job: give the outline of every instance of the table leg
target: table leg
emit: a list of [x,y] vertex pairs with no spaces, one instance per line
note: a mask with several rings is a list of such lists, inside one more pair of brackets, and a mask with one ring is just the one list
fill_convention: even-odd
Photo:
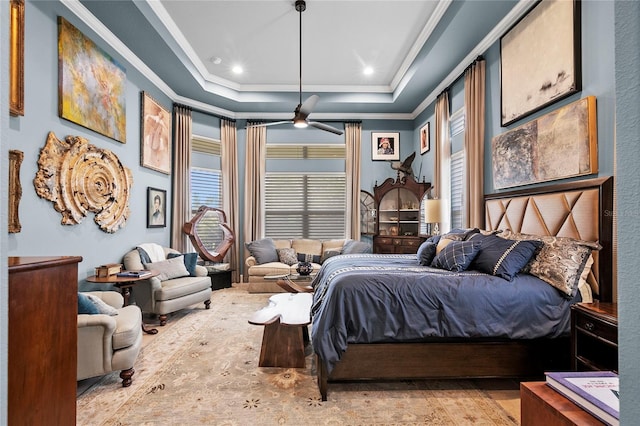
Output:
[[[131,287],[129,286],[117,286],[115,287],[119,287],[123,296],[124,302],[124,306],[128,306],[129,304],[130,297],[131,293]],[[146,334],[154,335],[158,333],[158,330],[154,328],[147,328],[146,324],[144,322],[144,317],[141,323],[143,332],[148,333]],[[141,315],[143,315],[142,313],[141,311]]]

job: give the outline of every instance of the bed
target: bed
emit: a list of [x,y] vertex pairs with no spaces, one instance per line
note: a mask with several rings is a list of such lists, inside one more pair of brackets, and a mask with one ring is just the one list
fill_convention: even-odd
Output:
[[[459,272],[419,265],[416,255],[361,254],[337,256],[326,261],[313,283],[314,290],[311,339],[316,357],[318,381],[322,399],[327,400],[328,383],[338,381],[449,378],[539,378],[547,371],[569,368],[570,346],[569,341],[570,305],[581,300],[581,292],[565,294],[532,275],[519,273],[508,280],[472,269]],[[494,194],[485,195],[485,235],[498,230],[518,235],[567,237],[593,243],[601,249],[591,251],[592,264],[588,276],[583,276],[593,298],[603,301],[612,301],[612,218],[613,178],[605,177]]]

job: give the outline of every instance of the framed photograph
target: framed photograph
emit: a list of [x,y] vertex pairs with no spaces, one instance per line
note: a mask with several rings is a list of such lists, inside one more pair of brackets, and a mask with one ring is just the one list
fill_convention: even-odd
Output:
[[420,151],[421,155],[424,154],[430,150],[430,122],[427,122],[420,130]]
[[581,25],[580,0],[542,0],[508,31],[500,40],[501,115],[501,126],[506,126],[576,92],[581,91]]
[[166,227],[166,206],[167,202],[166,197],[166,190],[148,187],[147,194],[147,228],[151,228]]
[[372,132],[372,160],[377,161],[386,161],[399,160],[400,156],[400,133],[398,132],[385,133],[377,132]]
[[62,17],[58,17],[59,113],[60,117],[120,142],[126,143],[126,76],[125,69],[76,28]]
[[596,101],[595,96],[588,96],[492,138],[493,186],[499,189],[598,173]]
[[171,116],[169,112],[145,92],[141,92],[141,166],[149,168],[167,174],[171,174]]
[[10,5],[10,45],[9,49],[10,81],[9,104],[10,102],[10,114],[16,116],[24,116],[24,33],[25,17],[24,13],[25,7],[24,0],[11,0]]

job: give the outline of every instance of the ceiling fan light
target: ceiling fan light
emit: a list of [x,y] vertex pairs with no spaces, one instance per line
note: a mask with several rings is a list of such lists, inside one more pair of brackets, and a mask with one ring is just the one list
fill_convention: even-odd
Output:
[[296,119],[295,121],[294,119],[294,127],[299,128],[304,128],[308,127],[308,123],[304,120],[300,119]]

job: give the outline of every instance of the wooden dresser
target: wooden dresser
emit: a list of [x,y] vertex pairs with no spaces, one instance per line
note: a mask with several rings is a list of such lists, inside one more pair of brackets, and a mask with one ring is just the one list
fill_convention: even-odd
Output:
[[75,256],[54,257],[8,257],[9,295],[8,314],[9,318],[8,379],[8,425],[76,425],[77,316],[78,264],[83,258]]

